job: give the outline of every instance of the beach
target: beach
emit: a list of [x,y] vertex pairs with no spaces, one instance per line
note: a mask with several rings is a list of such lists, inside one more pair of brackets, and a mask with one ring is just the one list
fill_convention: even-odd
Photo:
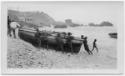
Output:
[[[110,37],[108,34],[108,33],[113,32],[117,32],[117,30],[113,27],[93,27],[86,26],[82,27],[76,27],[72,28],[70,27],[62,29],[60,28],[53,29],[51,30],[57,31],[68,32],[72,32],[73,35],[77,37],[79,37],[82,35],[83,35],[88,37],[88,44],[90,49],[92,49],[92,44],[95,38],[97,39],[97,46],[99,50],[98,54],[96,50],[93,51],[93,55],[87,55],[89,54],[85,51],[83,45],[81,48],[79,53],[78,54],[74,54],[68,53],[58,52],[54,50],[49,50],[41,48],[40,49],[35,47],[29,43],[24,41],[20,39],[15,39],[8,37],[8,47],[7,54],[8,68],[38,68],[45,69],[43,68],[50,69],[67,69],[65,68],[72,69],[77,69],[75,68],[82,69],[87,69],[85,68],[94,69],[116,69],[117,67],[117,39],[110,38]],[[28,49],[30,50],[27,50]]]

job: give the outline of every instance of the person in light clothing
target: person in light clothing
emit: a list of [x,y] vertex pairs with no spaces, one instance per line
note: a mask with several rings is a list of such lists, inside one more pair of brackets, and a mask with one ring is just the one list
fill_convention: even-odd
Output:
[[10,28],[8,29],[10,29],[10,33],[11,35],[9,36],[13,36],[15,38],[19,38],[18,31],[19,33],[19,28],[22,26],[17,22],[13,22],[13,20],[10,24]]

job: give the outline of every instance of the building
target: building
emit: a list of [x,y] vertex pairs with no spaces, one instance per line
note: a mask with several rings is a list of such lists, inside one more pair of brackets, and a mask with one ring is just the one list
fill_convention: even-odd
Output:
[[72,20],[71,19],[67,19],[66,18],[65,23],[70,24],[72,24]]
[[66,19],[65,22],[67,25],[68,26],[73,27],[80,26],[80,25],[72,22],[72,19]]

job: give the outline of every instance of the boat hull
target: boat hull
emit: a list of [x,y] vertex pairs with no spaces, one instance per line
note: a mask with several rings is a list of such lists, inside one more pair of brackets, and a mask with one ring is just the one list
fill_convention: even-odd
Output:
[[[46,41],[47,39],[48,44],[48,48],[51,49],[53,49],[57,51],[67,52],[71,52],[67,43],[66,44],[66,39],[61,40],[63,41],[63,50],[60,50],[58,47],[59,43],[56,41],[56,37],[51,36],[47,36]],[[32,44],[37,47],[38,45],[38,41],[36,37],[35,38],[35,33],[37,32],[33,31],[29,31],[23,30],[19,30],[19,34],[20,38],[26,41],[31,43]],[[80,50],[82,43],[82,41],[78,40],[72,40],[73,52],[74,53],[78,53]],[[43,40],[42,42],[43,39],[41,37],[41,48],[42,46],[44,48],[45,45],[43,44],[45,44]]]
[[113,38],[117,39],[117,33],[109,33],[109,35],[112,39]]

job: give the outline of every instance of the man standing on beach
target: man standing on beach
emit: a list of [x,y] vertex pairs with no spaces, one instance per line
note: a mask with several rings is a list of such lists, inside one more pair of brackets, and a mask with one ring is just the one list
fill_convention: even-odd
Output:
[[19,29],[21,26],[18,22],[12,21],[10,24],[10,34],[13,33],[14,38],[19,38],[18,33],[19,33]]
[[67,38],[67,43],[69,48],[72,53],[73,53],[73,47],[72,42],[73,38],[72,33],[69,32]]
[[98,53],[98,49],[96,44],[97,40],[98,39],[94,39],[93,43],[93,47],[92,52],[95,48]]
[[41,34],[39,28],[36,28],[36,32],[35,36],[37,40],[39,48],[41,47],[41,39],[40,38]]

